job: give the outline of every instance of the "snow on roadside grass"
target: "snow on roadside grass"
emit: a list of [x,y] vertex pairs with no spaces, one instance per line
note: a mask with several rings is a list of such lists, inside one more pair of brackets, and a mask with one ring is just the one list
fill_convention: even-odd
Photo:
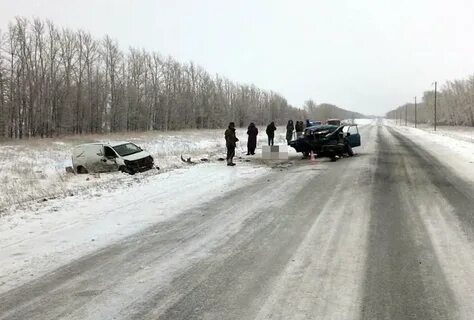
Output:
[[[467,142],[474,143],[474,127],[452,127],[442,126],[437,128],[437,133],[441,135],[458,139],[463,140]],[[432,127],[424,129],[428,131],[433,131]]]
[[[465,138],[467,130],[466,128],[448,127],[443,127],[444,129],[440,131],[435,131],[424,128],[417,128],[397,125],[394,121],[385,119],[384,123],[390,126],[408,138],[413,142],[421,146],[452,169],[471,183],[474,184],[474,140],[471,142]],[[454,134],[461,131],[464,134]],[[449,132],[452,134],[445,134]]]
[[[224,130],[218,130],[190,130],[171,132],[160,132],[126,133],[103,135],[73,136],[60,139],[37,139],[7,142],[0,144],[0,182],[3,187],[0,197],[0,217],[32,203],[58,197],[63,197],[78,194],[93,194],[99,190],[105,190],[121,188],[125,185],[140,183],[140,179],[116,172],[96,176],[67,174],[64,167],[71,165],[71,151],[74,146],[84,143],[100,141],[115,141],[119,140],[132,141],[151,153],[162,172],[187,166],[179,160],[181,155],[197,160],[204,158],[215,160],[219,157],[225,157],[225,151]],[[237,156],[246,151],[246,129],[238,128],[237,135],[241,141],[236,151]],[[148,179],[160,173],[156,169],[139,175],[141,179]],[[276,142],[283,143],[285,133],[283,128],[278,128]],[[260,127],[259,144],[266,143],[265,129]]]
[[19,210],[16,215],[4,216],[0,228],[0,293],[4,292],[78,258],[152,225],[170,218],[235,189],[254,182],[258,178],[270,172],[270,168],[240,162],[237,167],[231,168],[216,163],[194,166],[188,169],[179,169],[150,177],[146,183],[136,184],[129,188],[122,188],[106,193],[98,193],[94,195],[80,195],[49,201],[35,211],[27,210]]
[[[434,130],[433,125],[425,124],[417,124],[417,129],[419,129],[436,135],[449,137],[468,142],[474,143],[474,127],[460,126],[437,126],[436,133]],[[402,121],[402,126],[398,125],[394,120],[385,120],[386,122],[398,127],[404,127],[404,121]],[[408,127],[414,128],[414,123],[408,122]]]

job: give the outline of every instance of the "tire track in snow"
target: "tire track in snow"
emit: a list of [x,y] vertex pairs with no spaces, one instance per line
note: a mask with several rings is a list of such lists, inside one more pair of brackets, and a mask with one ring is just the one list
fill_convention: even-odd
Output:
[[[121,242],[105,248],[65,266],[35,281],[0,295],[0,319],[51,319],[65,317],[69,319],[99,319],[106,315],[108,319],[114,315],[119,317],[121,311],[136,303],[147,300],[147,296],[169,289],[169,282],[181,272],[185,272],[190,265],[211,254],[212,249],[239,231],[244,221],[256,213],[256,206],[250,203],[236,212],[234,205],[243,203],[249,199],[255,199],[257,206],[265,205],[268,209],[280,203],[273,195],[297,193],[302,188],[292,188],[289,193],[284,184],[278,183],[279,173],[261,178],[251,187],[247,186],[239,190],[235,190],[206,204],[183,213],[175,218],[156,225],[132,236]],[[291,177],[288,183],[295,185],[309,173],[303,172]]]
[[474,314],[474,224],[474,191],[466,183],[424,150],[405,137],[391,130],[398,142],[411,153],[417,155],[415,165],[413,169],[418,171],[417,175],[410,175],[410,187],[404,192],[407,198],[411,197],[415,201],[411,202],[413,212],[417,212],[422,220],[431,240],[434,250],[446,279],[457,303],[457,312],[456,316],[460,319],[471,319]]
[[[307,176],[297,180],[303,182],[301,191],[285,199],[285,205],[270,211],[264,203],[256,215],[248,220],[245,227],[231,239],[216,250],[213,256],[194,265],[190,270],[174,281],[172,290],[165,293],[171,297],[163,304],[163,293],[150,298],[141,311],[128,318],[129,319],[254,319],[270,293],[274,290],[273,285],[274,281],[288,265],[294,263],[291,258],[306,235],[320,212],[320,207],[330,200],[333,189],[327,186],[336,186],[340,180],[338,173],[344,176],[346,172],[351,172],[351,166],[358,167],[347,159],[335,164],[328,164],[329,170],[318,176],[309,171]],[[285,182],[285,174],[281,182],[291,188],[295,185]],[[356,161],[363,161],[371,158],[363,156]],[[367,146],[364,150],[368,153],[371,149]],[[294,172],[300,172],[300,168],[295,168]],[[322,162],[318,167],[325,166]],[[355,182],[349,179],[349,183]]]
[[361,279],[364,273],[369,214],[371,199],[370,185],[374,175],[374,158],[377,145],[373,133],[376,128],[372,126],[363,131],[366,143],[361,150],[361,158],[349,159],[344,163],[347,167],[342,175],[337,177],[337,185],[332,185],[328,192],[318,197],[323,205],[319,207],[320,213],[291,259],[286,268],[275,282],[265,303],[255,319],[353,319],[358,317],[360,301]]
[[362,319],[451,319],[457,315],[455,299],[438,260],[428,231],[425,227],[417,209],[420,199],[415,197],[411,189],[417,187],[411,184],[423,172],[423,168],[414,166],[417,156],[409,152],[384,128],[378,128],[379,149],[378,162],[373,189],[373,201],[371,213],[366,274],[364,281],[364,298],[361,308]]

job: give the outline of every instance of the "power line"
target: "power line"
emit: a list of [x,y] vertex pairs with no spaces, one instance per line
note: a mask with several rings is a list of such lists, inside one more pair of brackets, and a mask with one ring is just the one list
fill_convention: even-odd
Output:
[[417,126],[417,98],[415,95],[414,99],[415,97],[415,129]]

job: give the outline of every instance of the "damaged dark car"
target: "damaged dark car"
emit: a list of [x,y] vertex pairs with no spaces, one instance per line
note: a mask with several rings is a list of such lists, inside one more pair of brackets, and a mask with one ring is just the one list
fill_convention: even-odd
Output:
[[290,142],[290,146],[294,148],[298,152],[303,153],[304,157],[309,157],[312,151],[316,157],[329,157],[332,162],[344,156],[353,156],[354,154],[352,149],[361,145],[361,140],[357,125],[343,125],[339,126],[333,125],[321,125],[317,126],[313,126],[306,129],[305,134]]

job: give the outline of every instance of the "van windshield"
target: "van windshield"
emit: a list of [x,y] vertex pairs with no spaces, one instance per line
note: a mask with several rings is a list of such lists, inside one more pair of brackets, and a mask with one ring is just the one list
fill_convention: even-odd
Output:
[[132,143],[126,143],[126,144],[115,146],[113,148],[121,157],[126,156],[140,152],[142,149]]

